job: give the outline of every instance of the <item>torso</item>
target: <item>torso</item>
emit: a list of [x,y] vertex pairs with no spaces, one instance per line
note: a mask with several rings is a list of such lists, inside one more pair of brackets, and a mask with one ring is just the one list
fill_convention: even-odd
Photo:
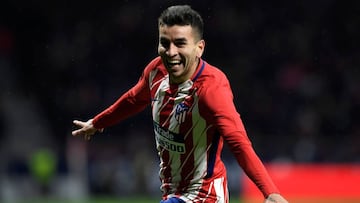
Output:
[[[204,178],[212,174],[214,165],[215,160],[219,143],[219,137],[215,138],[214,130],[212,125],[203,115],[199,106],[199,88],[204,88],[203,81],[200,87],[197,80],[205,66],[205,62],[201,60],[200,69],[194,74],[198,75],[178,85],[170,85],[167,73],[160,67],[150,72],[149,77],[149,84],[152,101],[152,114],[157,148],[160,159],[160,176],[164,193],[173,193],[184,190],[191,192],[191,190],[197,191],[199,187],[204,184]],[[219,167],[223,167],[222,162]]]

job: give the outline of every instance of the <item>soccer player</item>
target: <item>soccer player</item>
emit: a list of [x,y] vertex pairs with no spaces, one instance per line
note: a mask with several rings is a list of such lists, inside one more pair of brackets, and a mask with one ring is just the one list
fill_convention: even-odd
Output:
[[160,171],[161,189],[163,193],[161,203],[229,203],[226,170],[220,156],[224,141],[229,145],[239,164],[248,176],[254,182],[265,197],[265,203],[288,203],[281,195],[269,176],[264,166],[252,147],[240,117],[233,102],[233,96],[229,82],[224,73],[201,58],[205,47],[205,42],[203,38],[203,21],[200,14],[187,5],[178,5],[169,7],[163,11],[158,20],[159,39],[158,48],[159,57],[152,60],[145,68],[137,84],[124,93],[116,102],[99,114],[85,122],[76,120],[72,122],[79,127],[71,133],[75,136],[84,136],[87,140],[98,131],[102,132],[104,128],[109,127],[145,109],[146,106],[151,105],[156,146],[160,160]]

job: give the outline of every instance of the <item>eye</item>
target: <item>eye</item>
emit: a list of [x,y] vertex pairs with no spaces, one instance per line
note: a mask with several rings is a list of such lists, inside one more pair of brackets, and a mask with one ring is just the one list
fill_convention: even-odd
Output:
[[187,44],[187,40],[184,38],[178,38],[180,39],[176,39],[174,42],[174,45],[180,48],[186,46]]
[[169,48],[170,44],[169,40],[163,39],[160,40],[160,45],[164,47],[165,49]]
[[186,44],[186,42],[182,41],[178,42],[175,42],[175,46],[180,47],[180,48],[185,46]]

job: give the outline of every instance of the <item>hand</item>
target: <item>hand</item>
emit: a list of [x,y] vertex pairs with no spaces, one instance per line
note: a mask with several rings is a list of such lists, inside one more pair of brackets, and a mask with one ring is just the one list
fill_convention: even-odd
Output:
[[91,136],[95,134],[97,131],[102,132],[103,132],[103,129],[96,129],[93,125],[92,123],[93,119],[89,119],[87,122],[77,121],[79,120],[74,120],[73,122],[76,126],[80,127],[79,129],[72,131],[72,135],[75,136],[84,136],[85,140],[90,140]]
[[280,194],[278,194],[272,193],[274,194],[270,194],[266,199],[264,202],[265,203],[288,203],[288,201],[283,198]]

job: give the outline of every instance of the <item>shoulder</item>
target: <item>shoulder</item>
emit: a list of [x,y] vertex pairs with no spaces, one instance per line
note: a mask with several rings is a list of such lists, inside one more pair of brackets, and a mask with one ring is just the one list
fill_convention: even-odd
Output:
[[233,100],[233,95],[231,87],[228,79],[225,73],[220,69],[213,65],[207,64],[204,68],[203,72],[201,76],[198,77],[199,81],[196,81],[197,85],[197,92],[200,111],[205,114],[209,116],[209,119],[215,115],[219,116],[220,115],[227,115],[223,117],[227,117],[231,114],[232,115],[237,110],[232,107],[234,107]]
[[198,94],[201,95],[202,99],[212,99],[212,97],[221,96],[228,96],[232,97],[232,92],[231,88],[230,83],[225,73],[220,69],[215,66],[209,64],[205,62],[206,63],[203,71],[201,75],[200,75],[195,83],[195,85],[198,89]]
[[161,58],[159,56],[155,58],[150,61],[145,68],[145,72],[147,70],[149,71],[162,67],[163,65]]
[[150,61],[146,66],[143,74],[147,77],[149,77],[150,75],[159,74],[157,73],[166,74],[166,70],[164,65],[160,57],[158,56]]
[[219,68],[204,61],[205,65],[204,69],[198,80],[201,83],[206,83],[213,86],[213,85],[217,85],[220,83],[226,82],[227,84],[228,80],[226,74],[220,69]]

